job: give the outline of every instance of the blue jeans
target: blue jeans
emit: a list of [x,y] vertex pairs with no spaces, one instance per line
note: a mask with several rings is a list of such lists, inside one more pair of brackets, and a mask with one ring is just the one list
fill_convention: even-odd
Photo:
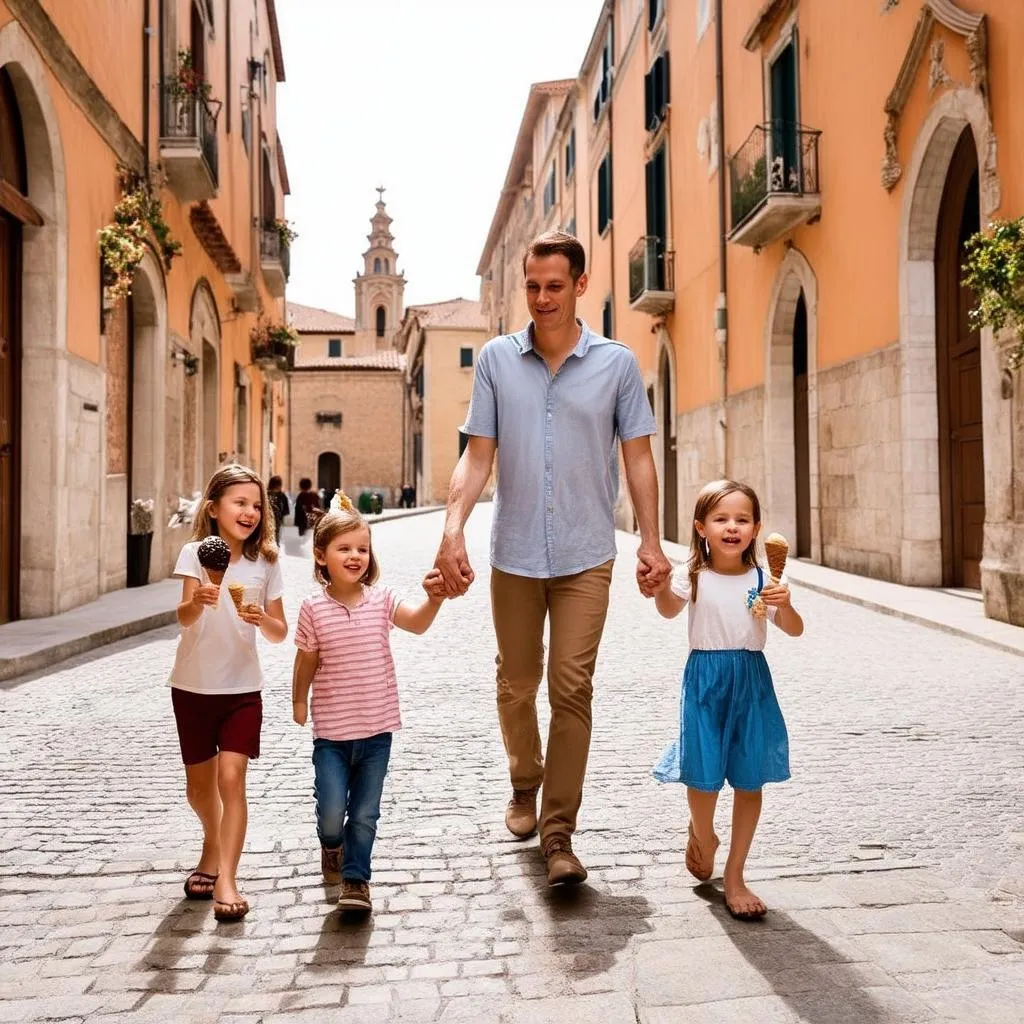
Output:
[[371,874],[370,862],[380,808],[384,780],[387,772],[393,735],[387,732],[363,739],[338,741],[315,738],[312,759],[315,771],[314,792],[316,801],[317,833],[323,847],[334,849],[343,846],[344,858],[342,877],[347,880],[369,881]]

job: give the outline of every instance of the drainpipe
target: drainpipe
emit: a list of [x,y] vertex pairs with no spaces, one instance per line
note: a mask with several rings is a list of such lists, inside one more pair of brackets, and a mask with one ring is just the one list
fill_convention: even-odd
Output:
[[614,236],[615,238],[614,193],[614,168],[613,127],[614,87],[617,76],[617,67],[614,61],[615,20],[614,13],[614,5],[610,5],[608,24],[613,41],[613,51],[612,80],[609,86],[609,94],[607,114],[608,120],[608,143],[611,204],[613,214],[611,220],[609,231],[610,263],[611,269],[611,300],[613,315],[613,330],[617,333],[617,324],[615,296],[615,270],[616,266]]
[[721,406],[719,419],[722,475],[728,478],[728,416],[727,409],[728,387],[728,330],[727,307],[727,241],[724,106],[723,0],[716,0],[715,15],[716,102],[717,112],[718,207],[719,235],[719,293],[716,304],[715,317],[715,331],[721,370]]
[[142,67],[142,139],[144,158],[144,165],[143,172],[148,180],[150,157],[150,100],[151,72],[150,65],[151,37],[153,33],[153,28],[150,21],[150,0],[143,0]]

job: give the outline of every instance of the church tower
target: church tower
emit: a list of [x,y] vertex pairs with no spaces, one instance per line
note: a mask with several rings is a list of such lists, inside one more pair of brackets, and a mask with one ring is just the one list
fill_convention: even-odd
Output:
[[382,185],[377,190],[379,194],[375,213],[371,220],[371,233],[367,236],[370,246],[363,254],[364,268],[354,279],[355,293],[356,324],[354,354],[364,354],[391,349],[403,316],[405,277],[397,271],[397,254],[393,248],[394,237],[389,229],[393,219],[387,214],[383,196],[385,189]]

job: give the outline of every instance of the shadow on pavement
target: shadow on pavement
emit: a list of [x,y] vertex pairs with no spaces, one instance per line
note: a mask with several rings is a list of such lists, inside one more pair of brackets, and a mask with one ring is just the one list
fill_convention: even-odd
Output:
[[[180,961],[194,954],[186,949],[187,943],[198,935],[209,932],[213,916],[212,901],[186,899],[182,898],[168,912],[153,933],[153,941],[135,966],[137,971],[155,972],[148,980],[145,991],[150,994],[180,991],[176,981],[186,975],[179,969]],[[197,969],[204,974],[217,974],[225,957],[230,954],[232,941],[236,942],[245,927],[245,922],[230,925],[219,925],[215,935],[229,940],[224,947],[208,952],[204,961]]]
[[857,972],[863,965],[853,964],[849,956],[794,920],[782,911],[771,909],[766,919],[753,922],[732,921],[726,908],[722,891],[711,883],[694,886],[694,893],[708,904],[714,914],[727,923],[724,932],[747,962],[764,977],[776,993],[804,1024],[880,1024],[891,1019],[886,1010],[858,985]]
[[308,965],[310,969],[343,964],[354,965],[363,964],[374,930],[374,923],[372,915],[343,912],[331,908],[325,915],[317,942]]

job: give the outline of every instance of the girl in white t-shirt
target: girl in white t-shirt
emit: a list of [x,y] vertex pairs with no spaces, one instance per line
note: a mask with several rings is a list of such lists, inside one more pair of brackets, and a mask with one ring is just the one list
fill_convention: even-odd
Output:
[[704,486],[696,502],[689,565],[677,569],[654,599],[661,616],[674,618],[689,604],[689,654],[683,675],[679,737],[665,752],[653,772],[658,781],[686,784],[690,816],[686,868],[702,882],[711,878],[719,840],[713,829],[718,794],[727,780],[734,790],[732,835],[723,878],[726,908],[734,918],[756,921],[767,913],[765,905],[745,884],[743,872],[761,810],[763,784],[789,779],[788,735],[763,651],[767,637],[767,618],[753,613],[759,595],[770,621],[792,637],[803,634],[803,621],[791,604],[788,585],[783,581],[766,585],[766,572],[758,565],[755,542],[761,526],[760,503],[754,490],[743,484],[723,479]]
[[[234,464],[221,467],[211,478],[197,510],[193,538],[180,553],[173,575],[183,577],[182,599],[176,611],[182,630],[170,679],[172,699],[182,757],[185,766],[187,799],[203,826],[203,847],[199,862],[184,884],[188,899],[213,899],[216,919],[240,921],[250,907],[237,888],[236,873],[245,837],[247,817],[245,786],[248,760],[259,756],[264,678],[256,650],[256,631],[275,644],[284,640],[288,631],[282,603],[283,583],[274,537],[275,526],[262,481],[253,470]],[[222,569],[206,557],[214,536],[224,541],[228,550],[220,550],[228,564]]]

